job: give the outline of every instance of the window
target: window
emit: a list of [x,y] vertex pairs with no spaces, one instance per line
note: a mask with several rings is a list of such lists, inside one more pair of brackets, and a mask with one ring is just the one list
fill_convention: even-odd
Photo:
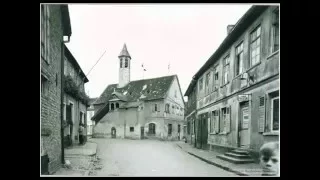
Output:
[[216,111],[212,111],[212,118],[209,120],[211,121],[210,124],[210,133],[219,133],[220,131],[220,124],[219,126],[220,121],[219,114],[219,110],[214,110]]
[[119,108],[119,103],[116,103],[116,108]]
[[219,84],[219,74],[217,68],[216,70],[214,78],[215,76],[215,86],[217,87]]
[[226,107],[221,109],[222,116],[220,126],[220,131],[225,132],[229,132],[230,130],[230,108]]
[[275,97],[271,99],[271,131],[279,131],[279,96],[277,97]]
[[174,114],[175,113],[174,109],[174,105],[172,105],[172,113]]
[[120,68],[122,68],[122,59],[120,59]]
[[191,125],[190,120],[187,124],[187,134],[190,135],[190,123]]
[[129,67],[128,66],[128,59],[125,59],[125,68]]
[[241,74],[244,70],[243,54],[243,42],[240,43],[242,44],[239,44],[236,48],[236,75],[237,75]]
[[251,66],[253,66],[258,63],[260,62],[260,58],[261,44],[260,46],[261,42],[260,38],[261,32],[261,28],[259,25],[250,35],[250,57],[251,63],[250,61]]
[[172,134],[172,124],[168,124],[168,135],[171,136]]
[[130,132],[134,132],[134,127],[130,127]]
[[79,123],[80,125],[85,123],[82,121],[84,121],[83,116],[83,112],[80,112],[80,119]]
[[154,109],[155,112],[159,111],[157,109],[157,104],[155,104]]
[[63,120],[66,120],[66,105],[67,104],[63,103]]
[[230,57],[229,55],[225,57],[223,61],[223,75],[222,82],[223,80],[223,85],[227,84],[229,81],[229,67],[230,61]]
[[199,81],[199,90],[200,92],[203,88],[203,79],[202,77]]
[[49,5],[41,5],[41,55],[42,59],[49,63],[50,63],[49,55],[50,53],[50,49],[49,45],[50,45],[49,41],[50,35],[50,27],[49,16],[50,18],[49,9]]
[[272,36],[271,40],[272,44],[271,51],[272,53],[278,50],[279,48],[279,7],[277,8],[273,11],[272,29],[271,34]]
[[211,73],[209,71],[206,76],[205,86],[206,90],[205,88],[206,93],[209,93],[209,85]]
[[149,126],[149,132],[148,130],[150,136],[151,135],[155,135],[156,131],[156,129],[155,131],[156,127],[154,123],[150,123]]
[[48,80],[45,76],[41,75],[41,94],[45,96],[47,95],[49,90],[48,85],[48,83],[49,85]]
[[169,111],[170,106],[171,105],[167,104],[165,106],[165,111],[166,113],[170,113],[170,109]]
[[217,65],[214,69],[214,76],[213,87],[213,91],[217,89],[219,86],[219,76],[218,67]]
[[114,105],[115,104],[111,103],[111,110],[114,110]]

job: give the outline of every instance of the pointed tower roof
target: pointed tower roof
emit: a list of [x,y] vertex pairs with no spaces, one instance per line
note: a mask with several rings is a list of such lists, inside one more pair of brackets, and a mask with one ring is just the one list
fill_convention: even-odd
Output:
[[127,50],[126,44],[124,44],[123,48],[118,57],[124,56],[128,57],[132,58],[131,57]]

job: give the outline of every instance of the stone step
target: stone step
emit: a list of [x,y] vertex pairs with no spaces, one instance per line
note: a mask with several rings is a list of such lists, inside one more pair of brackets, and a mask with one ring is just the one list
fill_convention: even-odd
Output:
[[240,159],[227,156],[223,155],[218,155],[217,158],[230,162],[236,164],[243,164],[250,163],[254,163],[254,160],[252,158]]
[[229,152],[224,154],[227,156],[232,157],[240,159],[247,159],[252,158],[247,154],[241,154]]
[[236,150],[232,150],[231,152],[236,154],[249,155],[249,152],[245,150],[235,149]]

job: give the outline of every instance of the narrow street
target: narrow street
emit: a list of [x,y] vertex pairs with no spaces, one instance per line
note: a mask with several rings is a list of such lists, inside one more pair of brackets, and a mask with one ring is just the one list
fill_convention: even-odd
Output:
[[170,142],[151,140],[139,140],[117,139],[91,139],[90,141],[98,143],[98,149],[97,154],[101,160],[102,169],[97,172],[96,176],[207,176],[211,177],[224,176],[237,176],[237,175],[206,163],[188,154],[176,146],[175,142]]

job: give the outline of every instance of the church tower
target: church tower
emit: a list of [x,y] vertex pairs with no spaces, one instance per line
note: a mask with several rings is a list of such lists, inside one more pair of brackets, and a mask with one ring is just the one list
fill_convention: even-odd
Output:
[[119,79],[118,88],[121,88],[127,85],[130,81],[130,75],[131,61],[131,57],[128,52],[127,49],[126,44],[124,44],[123,48],[118,57],[120,62],[119,71]]

